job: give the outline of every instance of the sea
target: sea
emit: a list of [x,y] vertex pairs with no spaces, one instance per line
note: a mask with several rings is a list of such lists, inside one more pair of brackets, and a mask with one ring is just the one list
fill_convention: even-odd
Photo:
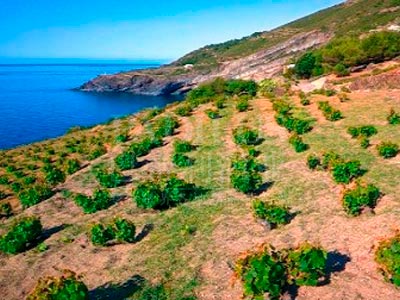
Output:
[[109,62],[91,63],[34,63],[0,64],[0,149],[7,149],[63,135],[72,127],[79,126],[90,126],[108,121],[108,120],[137,112],[146,108],[157,107],[163,107],[169,103],[180,100],[176,97],[162,97],[135,95],[124,93],[90,93],[73,90],[89,80],[99,75],[116,73],[124,71],[159,67],[159,63],[133,62],[117,63]]

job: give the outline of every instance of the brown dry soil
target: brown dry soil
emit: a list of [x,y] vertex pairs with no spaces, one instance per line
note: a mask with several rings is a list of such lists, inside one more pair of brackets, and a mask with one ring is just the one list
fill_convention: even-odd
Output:
[[[386,125],[386,116],[391,106],[400,111],[400,90],[374,92],[359,91],[349,94],[350,101],[341,103],[337,97],[311,96],[311,105],[301,108],[316,120],[313,131],[304,136],[311,149],[306,153],[296,154],[288,143],[289,133],[275,122],[271,102],[267,99],[252,100],[250,112],[236,113],[232,102],[223,111],[223,118],[211,121],[204,112],[211,104],[200,106],[190,117],[180,118],[181,125],[176,136],[167,138],[164,146],[154,150],[141,160],[146,163],[140,168],[123,173],[131,178],[125,187],[112,189],[113,194],[120,195],[121,200],[109,209],[90,215],[84,215],[71,199],[66,199],[59,192],[52,198],[24,211],[22,215],[39,215],[47,233],[46,244],[50,248],[43,252],[33,249],[15,256],[0,255],[0,299],[22,300],[41,276],[55,274],[62,269],[70,269],[79,273],[92,292],[93,298],[97,300],[99,287],[127,282],[138,274],[153,283],[162,282],[173,288],[192,279],[197,282],[192,290],[199,300],[241,299],[242,295],[241,282],[232,280],[233,275],[232,266],[241,252],[250,250],[263,243],[271,243],[278,248],[295,246],[304,241],[320,244],[330,252],[330,267],[332,272],[328,284],[317,287],[300,287],[293,300],[339,299],[391,300],[400,298],[400,291],[383,279],[374,260],[373,246],[383,237],[392,235],[395,229],[400,227],[400,157],[385,161],[378,157],[374,145],[385,139],[400,143],[399,127]],[[258,128],[266,140],[257,148],[261,151],[260,160],[269,167],[264,176],[265,182],[272,182],[259,198],[289,205],[297,215],[289,225],[272,230],[255,220],[251,211],[251,198],[234,191],[229,184],[229,160],[234,153],[241,150],[232,142],[232,130],[241,124]],[[309,170],[306,165],[306,156],[313,152],[318,154],[332,149],[348,157],[360,159],[369,171],[364,179],[379,186],[384,194],[375,210],[354,218],[347,217],[341,206],[340,197],[344,187],[334,183],[329,173]],[[165,212],[145,211],[137,208],[130,195],[135,184],[153,172],[174,172],[187,179],[212,189],[208,196]],[[93,222],[112,219],[116,215],[127,217],[135,222],[143,237],[136,243],[101,248],[93,246],[85,233]],[[187,169],[176,169],[171,162],[172,142],[176,137],[191,140],[200,147],[194,154],[197,166]],[[75,192],[89,193],[97,186],[90,173],[91,164],[71,177],[59,187]],[[365,150],[346,134],[347,126],[373,124],[379,128],[379,134],[371,139],[373,146]],[[324,99],[343,112],[345,118],[337,122],[326,121],[317,107],[317,101]],[[198,230],[190,236],[172,227],[191,224],[193,218]],[[119,145],[96,161],[109,163],[122,150]],[[132,130],[133,135],[139,134],[144,128]],[[12,220],[6,220],[1,228],[5,229]],[[300,107],[299,100],[294,96],[293,103]],[[124,299],[113,297],[105,299]]]

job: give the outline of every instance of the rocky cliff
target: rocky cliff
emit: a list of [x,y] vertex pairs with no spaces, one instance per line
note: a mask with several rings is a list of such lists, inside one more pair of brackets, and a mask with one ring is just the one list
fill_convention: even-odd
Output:
[[260,80],[266,78],[270,78],[282,72],[287,61],[297,53],[316,47],[325,43],[331,38],[330,34],[317,31],[313,31],[305,33],[299,34],[288,40],[270,48],[258,52],[252,55],[236,60],[225,62],[216,67],[212,70],[207,72],[195,69],[185,69],[184,67],[172,65],[164,66],[158,69],[119,73],[114,75],[102,75],[84,84],[80,87],[80,91],[108,92],[124,92],[148,95],[160,95],[181,94],[186,92],[201,83],[217,77]]

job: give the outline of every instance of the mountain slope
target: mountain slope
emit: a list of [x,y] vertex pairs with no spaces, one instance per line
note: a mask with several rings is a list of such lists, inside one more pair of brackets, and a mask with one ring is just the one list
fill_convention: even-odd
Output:
[[[248,37],[219,44],[207,46],[186,55],[175,62],[157,69],[122,73],[114,75],[100,76],[84,84],[79,88],[83,91],[111,92],[126,92],[155,95],[166,95],[174,93],[183,93],[191,89],[200,83],[216,77],[253,79],[257,80],[274,76],[281,72],[286,62],[294,56],[308,49],[318,47],[333,38],[348,35],[358,35],[380,27],[397,22],[400,17],[399,0],[359,0],[346,2],[321,11],[270,31],[256,33]],[[308,38],[304,43],[304,36]],[[188,68],[188,64],[193,65]]]

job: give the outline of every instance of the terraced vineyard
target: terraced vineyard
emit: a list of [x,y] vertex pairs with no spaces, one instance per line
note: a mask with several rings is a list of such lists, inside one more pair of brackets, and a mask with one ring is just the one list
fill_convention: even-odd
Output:
[[[362,91],[331,93],[300,94],[287,86],[279,85],[266,93],[260,87],[256,95],[254,83],[217,80],[190,93],[186,101],[171,105],[164,110],[150,110],[89,129],[78,129],[58,139],[2,152],[0,169],[2,202],[0,273],[0,290],[3,299],[34,299],[49,292],[45,285],[54,284],[60,290],[67,286],[81,294],[83,299],[210,299],[263,299],[266,292],[272,300],[288,294],[297,299],[395,299],[399,296],[398,239],[380,241],[396,236],[395,229],[400,228],[399,209],[400,156],[396,147],[400,142],[400,127],[393,121],[400,110],[400,91]],[[35,289],[39,279],[46,276],[56,276],[41,282]]]

